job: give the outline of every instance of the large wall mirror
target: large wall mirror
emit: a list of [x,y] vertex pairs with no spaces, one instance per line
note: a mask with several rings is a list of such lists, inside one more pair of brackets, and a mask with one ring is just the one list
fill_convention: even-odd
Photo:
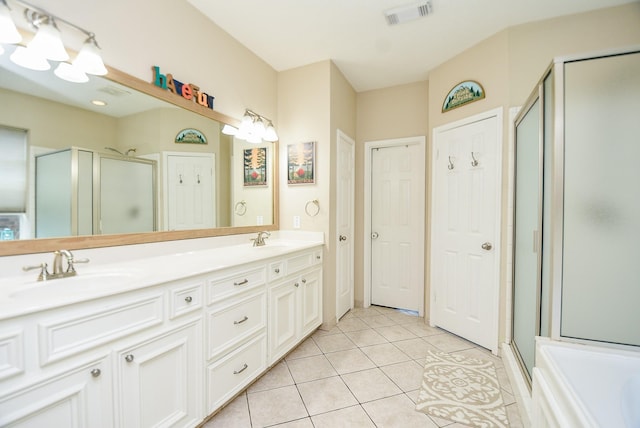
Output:
[[114,69],[105,77],[91,76],[88,83],[70,83],[57,78],[52,71],[32,71],[13,64],[9,59],[10,51],[0,57],[0,164],[0,256],[52,251],[59,248],[79,249],[245,233],[278,229],[277,143],[250,144],[221,133],[224,124],[238,125],[238,121]]

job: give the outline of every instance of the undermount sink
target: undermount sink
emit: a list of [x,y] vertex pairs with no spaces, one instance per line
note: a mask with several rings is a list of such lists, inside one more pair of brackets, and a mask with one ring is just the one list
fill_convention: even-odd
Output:
[[22,298],[34,294],[44,297],[54,294],[57,295],[69,291],[75,293],[81,292],[84,289],[91,291],[99,287],[119,284],[132,281],[136,276],[138,272],[124,271],[94,271],[92,272],[78,272],[75,276],[63,278],[59,278],[39,281],[35,278],[20,278],[16,280],[5,280],[0,283],[0,294],[10,298]]

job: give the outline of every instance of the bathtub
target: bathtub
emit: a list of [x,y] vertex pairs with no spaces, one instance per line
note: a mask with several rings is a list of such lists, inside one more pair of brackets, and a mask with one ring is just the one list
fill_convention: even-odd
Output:
[[533,371],[532,408],[533,427],[626,427],[640,428],[640,352],[627,351],[554,341],[548,339],[538,338],[536,344],[536,365]]

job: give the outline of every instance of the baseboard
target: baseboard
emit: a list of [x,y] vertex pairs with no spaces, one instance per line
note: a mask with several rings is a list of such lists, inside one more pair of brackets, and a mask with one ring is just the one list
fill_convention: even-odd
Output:
[[532,396],[527,382],[524,378],[510,344],[502,343],[502,360],[511,384],[514,396],[516,400],[523,425],[526,428],[532,427]]

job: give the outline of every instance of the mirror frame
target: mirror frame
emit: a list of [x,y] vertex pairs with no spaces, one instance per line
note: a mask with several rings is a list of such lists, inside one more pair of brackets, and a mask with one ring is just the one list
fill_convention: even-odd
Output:
[[[162,231],[139,233],[100,235],[87,235],[71,237],[28,239],[24,240],[4,241],[0,243],[0,256],[8,256],[50,252],[61,249],[75,250],[148,243],[156,243],[170,241],[201,238],[278,230],[279,226],[279,203],[278,142],[274,142],[274,154],[272,162],[273,170],[273,223],[269,225],[258,226],[226,227],[172,231]],[[224,124],[228,124],[239,127],[240,121],[219,112],[199,105],[161,88],[118,70],[107,66],[108,74],[102,77],[201,115]]]

